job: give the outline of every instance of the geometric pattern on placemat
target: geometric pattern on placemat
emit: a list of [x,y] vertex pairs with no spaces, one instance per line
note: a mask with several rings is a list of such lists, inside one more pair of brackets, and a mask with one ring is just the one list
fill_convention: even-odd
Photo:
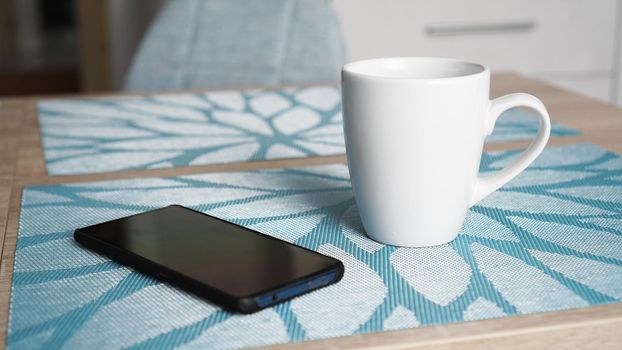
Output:
[[[466,321],[581,307],[622,301],[622,158],[599,147],[589,144],[547,148],[528,170],[471,209],[456,241],[431,248],[400,248],[375,242],[365,237],[352,195],[346,165],[337,165],[232,173],[219,173],[168,178],[139,179],[32,187],[24,189],[12,285],[8,339],[9,347],[50,348],[238,348]],[[345,264],[345,274],[341,282],[252,315],[235,315],[77,246],[72,239],[72,229],[173,203],[186,205],[340,259]],[[483,154],[482,171],[498,170],[518,154],[514,151]]]
[[[345,153],[343,136],[339,90],[333,86],[294,88],[273,91],[263,90],[212,92],[204,94],[180,94],[81,100],[51,100],[39,102],[38,108],[43,147],[47,170],[50,175],[62,175],[105,172],[123,170],[211,164],[324,155],[336,155]],[[495,132],[487,141],[496,142],[533,138],[537,130],[538,120],[528,112],[517,109],[504,113],[497,124]],[[552,136],[578,135],[576,130],[553,124]]]

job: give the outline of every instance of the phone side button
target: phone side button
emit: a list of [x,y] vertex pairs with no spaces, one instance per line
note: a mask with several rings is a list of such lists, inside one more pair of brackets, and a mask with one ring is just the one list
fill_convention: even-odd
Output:
[[158,272],[156,275],[156,278],[163,280],[168,280],[168,275],[162,272]]

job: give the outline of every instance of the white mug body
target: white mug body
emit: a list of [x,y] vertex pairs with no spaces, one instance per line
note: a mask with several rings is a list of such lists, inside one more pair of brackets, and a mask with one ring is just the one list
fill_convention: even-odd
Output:
[[450,59],[413,57],[376,59],[356,62],[345,65],[342,71],[342,102],[347,159],[355,198],[366,233],[374,240],[391,245],[417,247],[438,245],[449,242],[456,237],[471,204],[487,194],[477,194],[479,166],[485,138],[492,130],[496,116],[491,117],[491,103],[489,99],[490,71],[482,65]]

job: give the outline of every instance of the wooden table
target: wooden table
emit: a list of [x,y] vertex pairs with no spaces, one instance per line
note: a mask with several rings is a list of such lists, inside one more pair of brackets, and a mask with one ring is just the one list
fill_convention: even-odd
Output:
[[[400,348],[439,349],[502,348],[506,349],[557,348],[622,349],[622,303],[613,304],[563,311],[525,315],[380,333],[376,333],[274,346],[272,348],[302,349],[353,348]],[[0,99],[0,240],[2,247],[0,266],[0,346],[5,345],[11,279],[18,226],[22,187],[29,185],[175,175],[321,164],[345,162],[345,156],[334,156],[264,161],[191,167],[126,171],[111,173],[47,177],[36,116],[36,97]],[[492,74],[492,97],[514,92],[527,92],[540,97],[547,107],[553,120],[582,131],[580,136],[550,139],[549,145],[559,145],[580,142],[591,142],[622,155],[622,109],[515,74]],[[526,147],[528,140],[487,145],[486,150],[514,149]],[[87,97],[85,95],[67,97]]]

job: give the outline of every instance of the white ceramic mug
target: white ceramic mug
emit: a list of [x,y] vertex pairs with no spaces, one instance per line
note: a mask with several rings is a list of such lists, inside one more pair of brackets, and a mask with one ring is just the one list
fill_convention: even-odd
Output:
[[[374,240],[391,245],[418,247],[445,244],[456,237],[469,208],[523,171],[544,149],[550,135],[550,121],[547,111],[541,101],[532,95],[515,93],[489,101],[490,71],[484,66],[452,59],[404,57],[365,60],[346,64],[342,70],[342,96],[345,138],[349,170],[356,201],[366,233]],[[496,120],[503,111],[516,106],[526,106],[536,111],[540,119],[537,136],[521,156],[501,171],[485,176],[477,176],[485,138],[492,133]]]

